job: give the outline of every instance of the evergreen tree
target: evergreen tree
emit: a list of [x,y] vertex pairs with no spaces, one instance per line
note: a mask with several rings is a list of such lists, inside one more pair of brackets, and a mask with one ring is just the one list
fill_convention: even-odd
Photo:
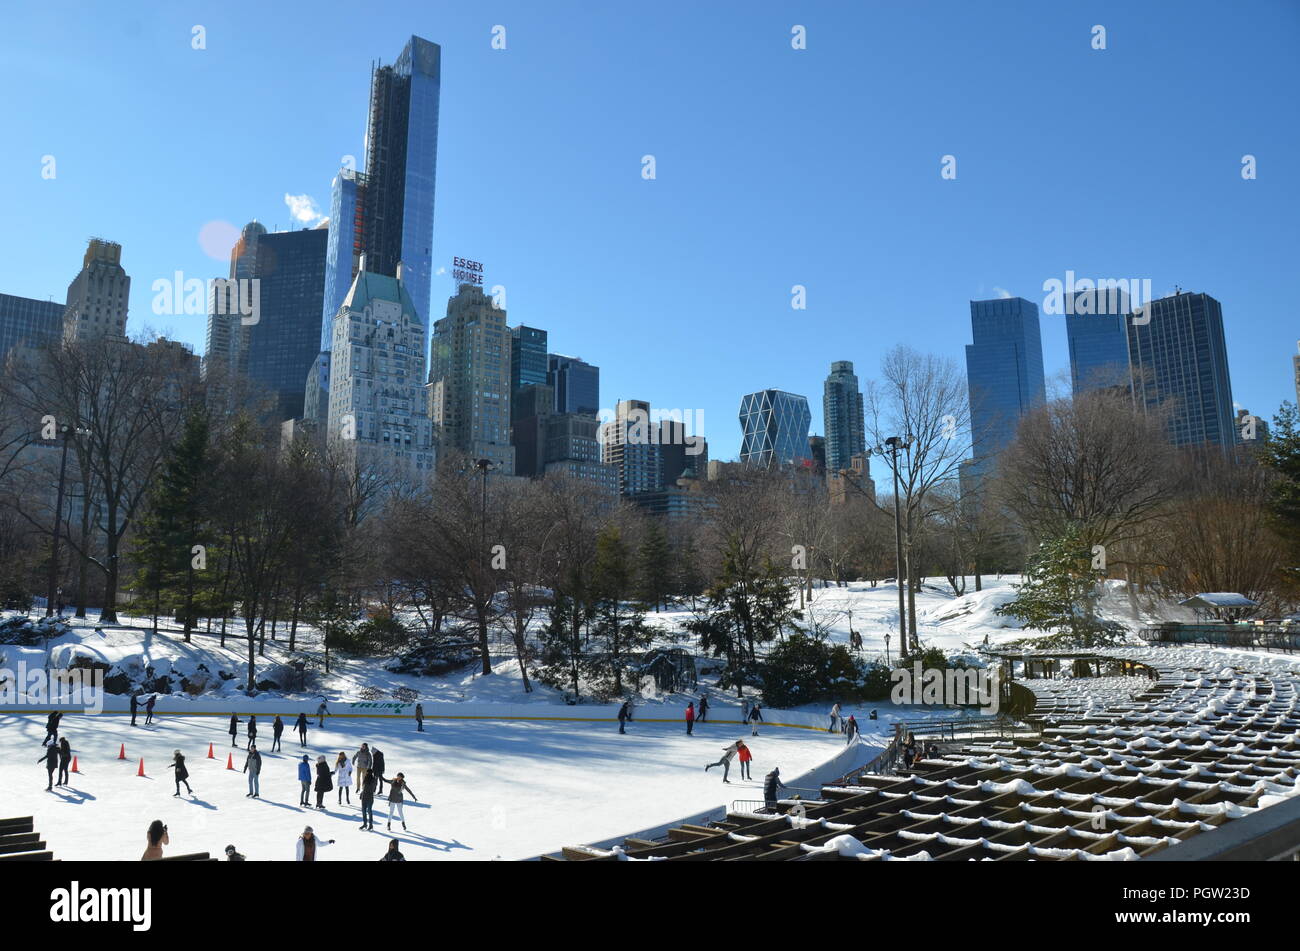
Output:
[[587,675],[602,693],[610,687],[615,695],[622,694],[622,677],[628,653],[648,646],[654,633],[645,626],[642,612],[628,603],[632,594],[635,577],[630,550],[617,526],[608,526],[598,535],[593,574],[595,622],[591,635],[598,650],[591,653],[585,666]]
[[659,612],[661,604],[667,601],[673,587],[673,576],[672,553],[667,535],[658,519],[651,518],[648,523],[639,553],[638,578],[638,591],[640,599],[645,605],[653,605],[655,612]]
[[1283,571],[1287,586],[1293,589],[1300,587],[1300,416],[1295,405],[1286,400],[1276,414],[1259,458],[1273,475],[1269,504],[1271,519],[1287,547],[1290,564]]

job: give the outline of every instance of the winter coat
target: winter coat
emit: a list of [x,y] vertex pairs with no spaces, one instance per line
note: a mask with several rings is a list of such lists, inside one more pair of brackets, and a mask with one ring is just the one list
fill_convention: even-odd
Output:
[[837,702],[832,708],[830,712],[830,716],[838,719],[841,715],[840,705]]
[[393,850],[385,853],[385,855],[378,861],[389,861],[404,862],[406,859],[399,850]]
[[352,764],[359,769],[369,770],[372,765],[372,755],[369,749],[363,749],[354,754],[352,758]]
[[417,720],[424,720],[424,711],[422,705],[418,704],[416,706],[414,715]]
[[253,737],[257,735],[257,727],[255,717],[250,717],[247,726],[247,732],[248,736]]
[[188,778],[188,771],[185,765],[183,756],[176,756],[170,767],[176,771],[175,778],[178,782]]
[[262,764],[261,754],[255,750],[249,752],[247,756],[244,768],[244,772],[250,773],[255,776],[259,775]]
[[307,727],[307,723],[305,715],[300,714],[295,723],[295,730],[305,734]]
[[330,771],[327,764],[318,762],[316,765],[316,779],[314,789],[318,792],[325,792],[333,789],[333,783],[331,778]]
[[388,798],[390,802],[398,803],[403,802],[404,797],[403,793],[409,794],[413,801],[418,801],[414,794],[404,781],[395,779],[390,785],[390,792]]
[[699,706],[699,710],[701,714],[707,711],[709,707],[709,703],[706,697],[702,697]]
[[282,734],[284,727],[282,720],[277,716],[273,724],[273,736],[278,737]]
[[695,719],[695,712],[693,704],[689,704],[687,708],[685,713],[685,717],[686,721],[690,722]]
[[739,751],[740,745],[740,740],[725,747],[723,752],[722,761],[728,763],[736,756]]
[[52,732],[56,730],[62,715],[59,711],[53,711],[47,719],[47,731]]
[[137,695],[132,695],[130,698],[130,712],[134,714],[137,712],[139,703]]
[[749,763],[752,759],[752,752],[748,746],[742,743],[738,751],[739,758],[742,763]]
[[624,703],[618,712],[617,718],[621,722],[626,721],[629,717],[628,704]]
[[46,753],[35,762],[39,763],[44,762],[48,771],[52,771],[57,768],[58,760],[58,747],[52,744],[47,747]]
[[66,768],[70,763],[72,755],[70,747],[65,746],[61,743],[58,748],[59,752],[59,763],[61,767]]
[[151,696],[146,703],[146,711],[150,713],[153,712],[155,706],[156,700],[156,696]]
[[763,718],[762,717],[760,708],[756,706],[751,710],[748,718],[750,722],[761,722]]
[[343,762],[336,767],[336,773],[337,783],[340,788],[352,785],[353,769],[352,764],[345,759]]
[[374,749],[372,757],[372,768],[379,778],[384,775],[385,762],[383,753]]
[[232,737],[236,735],[238,731],[237,729],[239,722],[236,717],[232,715],[229,726],[228,732]]
[[310,782],[312,774],[310,766],[307,762],[300,762],[298,766],[298,778],[300,782]]
[[377,785],[377,778],[373,772],[368,772],[362,784],[360,795],[361,802],[369,804],[374,801]]
[[781,782],[775,769],[764,778],[764,797],[765,801],[775,801],[777,798],[777,793],[778,789],[785,788],[785,784]]
[[[305,861],[305,839],[301,836],[297,839],[296,861]],[[313,835],[313,838],[316,852],[330,844],[328,841]]]

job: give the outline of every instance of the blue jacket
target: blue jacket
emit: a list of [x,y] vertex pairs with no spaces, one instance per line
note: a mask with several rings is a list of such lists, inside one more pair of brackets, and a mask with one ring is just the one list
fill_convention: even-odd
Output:
[[298,768],[298,778],[300,782],[310,782],[312,778],[312,772],[309,763],[300,761]]

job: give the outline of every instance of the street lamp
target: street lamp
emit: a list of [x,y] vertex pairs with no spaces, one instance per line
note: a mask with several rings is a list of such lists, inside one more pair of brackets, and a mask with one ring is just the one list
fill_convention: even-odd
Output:
[[57,584],[59,561],[59,535],[62,519],[66,472],[66,465],[69,442],[74,435],[86,435],[90,431],[65,424],[58,428],[63,437],[60,471],[57,493],[56,509],[54,516],[53,536],[50,568],[49,572],[46,617],[53,615],[56,598],[61,590]]
[[896,574],[898,590],[900,646],[900,658],[905,658],[907,645],[906,612],[902,581],[903,567],[898,469],[897,457],[899,450],[909,448],[910,443],[897,436],[891,436],[885,440],[885,445],[892,458],[891,467],[893,478],[895,520],[896,562]]

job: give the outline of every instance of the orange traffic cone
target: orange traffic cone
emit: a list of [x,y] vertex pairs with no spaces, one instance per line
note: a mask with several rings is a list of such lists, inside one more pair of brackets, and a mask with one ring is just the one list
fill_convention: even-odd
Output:
[[124,760],[126,759],[124,742],[120,748],[118,760]]
[[215,758],[214,752],[214,748],[212,743],[210,743],[209,750],[208,755],[207,753],[207,758]]
[[233,764],[233,754],[228,754],[227,770],[234,770],[235,768]]
[[78,760],[75,755],[72,762],[71,771],[73,773],[79,773]]
[[142,777],[146,776],[143,758],[140,758],[139,762],[139,766],[137,776]]

